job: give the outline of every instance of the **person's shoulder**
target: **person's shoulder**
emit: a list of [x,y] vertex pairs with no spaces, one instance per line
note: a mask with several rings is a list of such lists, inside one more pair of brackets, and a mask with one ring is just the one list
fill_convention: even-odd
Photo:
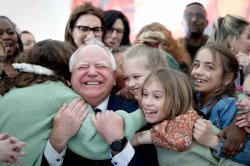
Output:
[[230,109],[231,110],[235,110],[236,112],[236,103],[237,101],[235,97],[231,97],[231,96],[226,95],[224,96],[218,101],[214,107],[216,107],[216,108],[221,110],[222,112],[222,110],[226,111]]
[[224,96],[220,99],[220,102],[229,103],[238,101],[236,99],[236,97],[233,97],[231,96],[226,95]]
[[108,107],[108,109],[117,110],[125,110],[127,112],[132,112],[138,109],[139,107],[138,102],[136,101],[130,100],[123,97],[117,95],[113,93],[111,93],[110,96]]
[[80,97],[75,91],[60,81],[49,81],[42,83],[42,85],[37,84],[37,86],[40,86],[40,91],[44,91],[45,95],[51,98],[53,98],[64,101],[64,102],[68,102],[75,98]]

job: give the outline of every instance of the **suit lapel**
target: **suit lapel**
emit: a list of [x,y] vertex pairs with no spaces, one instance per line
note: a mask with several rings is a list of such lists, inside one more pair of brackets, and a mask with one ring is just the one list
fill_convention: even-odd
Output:
[[117,96],[112,93],[111,92],[109,99],[107,109],[109,110],[113,110],[114,111],[119,110],[122,103],[122,99],[118,96]]

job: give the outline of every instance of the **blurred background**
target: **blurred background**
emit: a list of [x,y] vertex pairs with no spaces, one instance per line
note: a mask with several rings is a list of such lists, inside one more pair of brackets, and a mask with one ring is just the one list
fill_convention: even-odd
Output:
[[1,0],[0,11],[0,15],[4,15],[8,17],[17,24],[20,31],[27,30],[34,34],[37,41],[50,38],[51,39],[64,40],[64,30],[69,16],[72,9],[79,4],[86,2],[92,2],[95,6],[101,8],[102,10],[113,9],[122,11],[128,18],[130,22],[131,31],[131,40],[135,35],[144,25],[154,22],[159,22],[171,30],[175,38],[183,37],[184,33],[184,30],[182,26],[182,17],[185,6],[189,3],[194,2],[199,2],[203,4],[208,13],[209,25],[206,30],[206,33],[209,34],[214,20],[219,16],[223,16],[228,13],[242,16],[250,20],[250,0],[195,0],[180,0],[176,1],[170,0]]

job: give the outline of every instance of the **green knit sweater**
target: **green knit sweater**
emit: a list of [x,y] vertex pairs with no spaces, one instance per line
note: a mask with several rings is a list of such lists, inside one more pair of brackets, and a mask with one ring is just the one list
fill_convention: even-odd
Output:
[[[28,154],[24,157],[21,156],[19,165],[23,166],[40,165],[44,149],[52,128],[52,121],[55,114],[63,104],[72,101],[74,98],[81,97],[72,90],[60,82],[55,82],[49,81],[47,82],[33,85],[28,87],[20,88],[14,88],[4,95],[0,97],[0,133],[7,133],[10,135],[14,136],[18,139],[26,142],[26,146],[22,149]],[[89,113],[78,132],[78,134],[69,141],[68,148],[78,154],[87,158],[99,160],[110,158],[110,150],[104,139],[96,133],[91,121],[91,117],[94,113],[90,107],[89,109]],[[133,137],[135,131],[136,131],[146,124],[146,122],[141,111],[139,110],[130,114],[133,116],[128,116],[128,113],[121,111],[117,112],[122,115],[126,124],[125,127],[125,134],[129,140]],[[2,162],[0,165],[4,165]]]
[[[157,148],[157,152],[159,164],[161,166],[245,166],[242,164],[240,164],[228,159],[223,158],[217,159],[213,157],[212,152],[209,148],[206,147],[199,144],[193,139],[191,147],[189,150],[181,152],[168,150],[159,148]],[[211,125],[212,127],[213,133],[218,133],[219,131],[215,126]]]
[[176,61],[169,53],[165,52],[163,52],[168,62],[169,68],[179,71],[180,71],[180,68]]

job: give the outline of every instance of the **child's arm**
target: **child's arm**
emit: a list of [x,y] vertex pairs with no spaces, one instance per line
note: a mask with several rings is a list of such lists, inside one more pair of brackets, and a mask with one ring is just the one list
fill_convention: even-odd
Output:
[[154,125],[152,129],[144,132],[138,133],[134,141],[135,146],[136,145],[141,143],[152,143],[156,146],[162,148],[170,150],[179,151],[183,151],[187,150],[191,147],[193,130],[193,125],[197,118],[198,118],[198,114],[192,109],[190,109],[186,114],[180,115],[170,120],[166,120],[162,122],[159,124]]
[[154,143],[152,142],[151,131],[151,130],[144,130],[146,131],[137,132],[131,142],[132,145],[135,146],[141,145],[144,144],[150,144]]
[[196,123],[194,125],[194,130],[193,135],[196,141],[200,144],[213,149],[216,150],[218,146],[219,142],[219,140],[217,136],[212,133],[211,129],[210,122],[204,119],[197,119]]

